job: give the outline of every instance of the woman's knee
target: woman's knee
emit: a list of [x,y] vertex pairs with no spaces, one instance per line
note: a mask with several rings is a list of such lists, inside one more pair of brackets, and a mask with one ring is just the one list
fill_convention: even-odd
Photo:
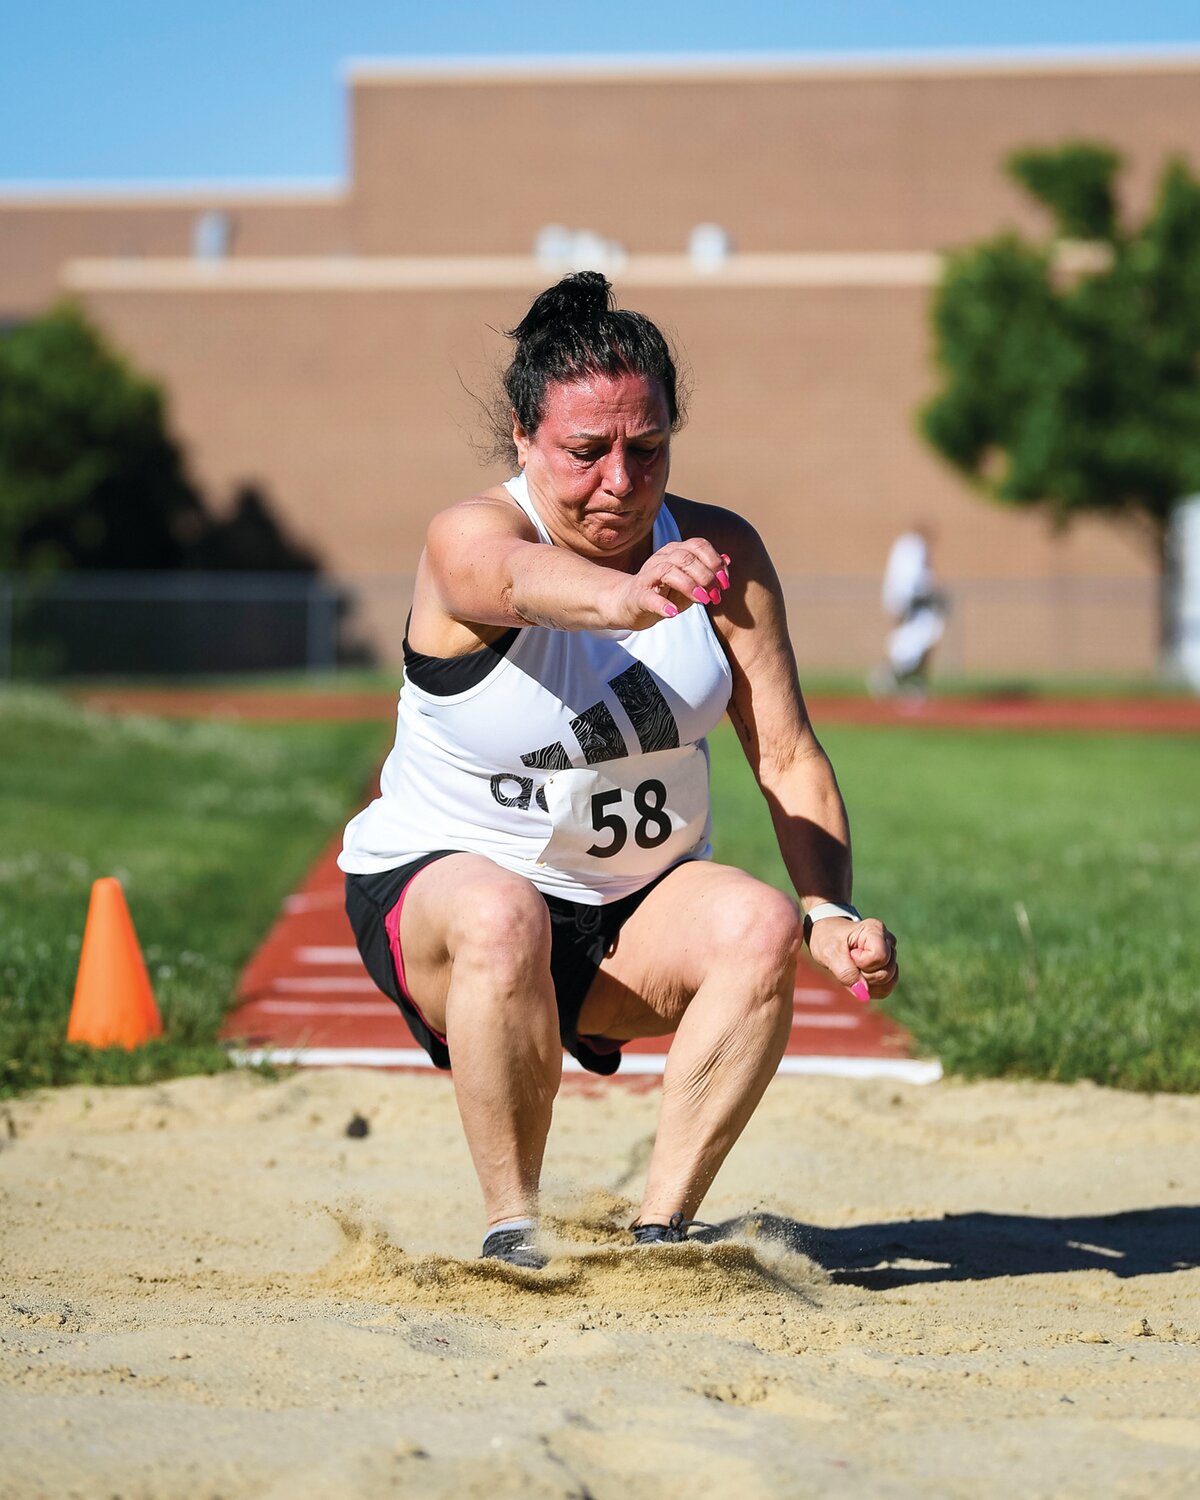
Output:
[[730,890],[726,899],[722,901],[715,919],[713,936],[714,950],[733,960],[743,972],[753,972],[765,976],[790,974],[799,956],[803,939],[802,921],[796,903],[782,892],[752,879],[746,879]]
[[466,880],[456,892],[456,907],[449,935],[454,966],[483,967],[498,980],[507,981],[548,965],[551,933],[548,909],[540,893],[524,878],[498,869],[491,873]]

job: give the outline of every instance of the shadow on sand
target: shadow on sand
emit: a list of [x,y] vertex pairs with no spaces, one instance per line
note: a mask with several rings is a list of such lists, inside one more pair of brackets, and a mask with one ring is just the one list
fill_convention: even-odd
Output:
[[770,1214],[747,1215],[712,1227],[695,1238],[710,1242],[735,1236],[776,1241],[820,1264],[834,1281],[876,1290],[925,1283],[1101,1269],[1123,1278],[1200,1267],[1200,1206],[1173,1206],[1097,1216],[1054,1218],[975,1212],[928,1219],[862,1225],[839,1229],[821,1228]]

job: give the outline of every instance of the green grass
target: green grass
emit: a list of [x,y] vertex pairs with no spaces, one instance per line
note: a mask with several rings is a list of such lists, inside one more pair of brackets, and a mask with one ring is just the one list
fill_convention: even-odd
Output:
[[[37,1085],[75,1081],[136,1082],[227,1066],[214,1034],[234,992],[236,975],[315,856],[358,802],[386,741],[387,726],[375,723],[260,725],[110,717],[86,712],[47,692],[9,689],[0,699],[0,1095]],[[124,888],[165,1023],[165,1038],[131,1052],[66,1044],[65,1034],[91,884],[100,875],[117,875]]]
[[[1191,738],[840,728],[821,735],[838,772],[854,829],[857,905],[884,918],[901,939],[902,984],[884,1007],[911,1030],[921,1049],[939,1055],[948,1071],[974,1076],[1082,1079],[1142,1090],[1200,1091],[1200,927],[1195,916],[1200,881],[1200,799],[1196,797],[1198,750]],[[714,738],[715,841],[718,858],[747,866],[782,888],[788,887],[763,806],[730,732]],[[1023,934],[1017,903],[1027,916],[1029,937]]]
[[[1015,700],[1139,698],[1161,699],[1191,696],[1194,691],[1186,683],[1142,674],[1105,677],[1091,676],[1061,676],[1017,673],[999,675],[994,673],[952,674],[935,670],[928,685],[932,699],[1002,699]],[[807,697],[832,696],[865,697],[868,693],[865,672],[822,672],[805,670],[803,683]]]
[[1144,675],[1102,677],[1008,674],[941,675],[935,672],[930,685],[931,694],[936,697],[957,698],[1012,698],[1028,700],[1110,698],[1186,698],[1194,695],[1194,690],[1183,681]]
[[368,692],[398,693],[403,679],[401,667],[362,667],[313,670],[301,669],[259,673],[170,674],[96,675],[57,679],[57,690],[72,696],[121,690],[156,689],[214,691],[257,694],[306,694],[319,695]]
[[[824,734],[852,813],[859,905],[885,918],[901,938],[902,984],[886,1006],[951,1073],[1094,1080],[1137,1089],[1200,1090],[1200,929],[1194,917],[1200,879],[1200,806],[1195,795],[1197,748],[1189,737],[964,732],[905,728],[833,729]],[[22,689],[0,694],[0,1093],[67,1081],[134,1082],[226,1066],[214,1034],[233,996],[236,975],[313,859],[358,802],[389,733],[383,722],[263,725],[111,717],[89,713],[50,693]],[[91,881],[109,873],[122,879],[167,1027],[165,1039],[130,1053],[67,1045],[65,1031]],[[717,854],[788,888],[765,809],[729,730],[713,738]]]
[[[335,694],[379,691],[390,694],[398,692],[402,677],[399,666],[311,671],[301,670],[256,674],[227,674],[175,676],[95,676],[59,680],[58,688],[72,694],[144,688],[220,690],[229,692]],[[1101,677],[1007,674],[949,674],[935,671],[929,687],[933,698],[1084,698],[1135,697],[1157,698],[1191,696],[1194,691],[1185,684],[1145,674]],[[867,697],[866,669],[857,671],[804,671],[804,690],[810,697],[827,695]]]

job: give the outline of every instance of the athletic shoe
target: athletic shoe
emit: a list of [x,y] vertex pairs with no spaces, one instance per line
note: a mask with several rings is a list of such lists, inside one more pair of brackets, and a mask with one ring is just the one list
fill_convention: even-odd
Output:
[[675,1212],[667,1224],[650,1223],[646,1224],[635,1223],[631,1228],[636,1245],[673,1244],[685,1242],[689,1239],[689,1231],[694,1228],[708,1229],[714,1226],[695,1220],[686,1220],[681,1212]]
[[533,1232],[532,1228],[509,1228],[494,1230],[484,1238],[481,1258],[493,1258],[521,1268],[532,1269],[542,1269],[548,1262],[548,1258],[531,1243]]

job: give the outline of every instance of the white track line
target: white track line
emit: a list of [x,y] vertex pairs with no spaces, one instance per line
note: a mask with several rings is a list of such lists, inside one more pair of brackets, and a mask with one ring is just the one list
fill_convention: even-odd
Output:
[[378,995],[379,991],[373,980],[366,976],[340,977],[305,976],[301,977],[279,977],[269,981],[269,987],[273,992],[312,993],[366,993]]
[[299,962],[307,964],[323,964],[360,966],[362,962],[358,949],[352,945],[342,946],[305,946],[295,949],[295,956]]
[[[280,976],[268,982],[273,991],[307,992],[355,992],[372,993],[378,991],[374,981],[364,975],[350,976]],[[296,949],[296,957],[303,963],[346,964],[360,965],[361,960],[356,949],[349,947],[313,947]],[[835,997],[828,992],[809,989],[796,989],[793,1000],[807,1004],[833,1004]],[[847,1023],[836,1019],[823,1020],[814,1016],[811,1024],[839,1026]]]
[[[358,949],[352,945],[302,946],[295,950],[295,956],[303,964],[359,965],[362,961]],[[833,1004],[836,997],[830,990],[807,987],[797,987],[793,994],[797,1001],[819,1004]]]
[[360,1016],[399,1017],[398,1008],[389,1001],[317,1001],[274,999],[265,999],[251,1003],[256,1011],[274,1014],[320,1016],[349,1015]]
[[[238,1066],[329,1066],[433,1069],[427,1054],[418,1049],[362,1048],[259,1048],[255,1049],[231,1049],[230,1058]],[[779,1074],[838,1076],[857,1079],[886,1078],[917,1084],[929,1084],[942,1078],[941,1064],[936,1061],[859,1057],[785,1056],[778,1067]],[[625,1075],[661,1076],[666,1062],[665,1054],[626,1053],[620,1071]],[[564,1072],[583,1075],[587,1072],[574,1058],[564,1057]]]
[[916,1084],[927,1084],[939,1081],[943,1075],[941,1064],[936,1060],[899,1059],[856,1057],[786,1056],[781,1060],[777,1073],[793,1075],[826,1075],[860,1079],[889,1078]]
[[[326,1015],[364,1015],[395,1016],[398,1008],[388,1000],[341,1001],[328,999],[301,1000],[264,998],[245,1002],[262,1013],[321,1016]],[[825,1014],[808,1015],[799,1013],[793,1016],[792,1029],[856,1029],[862,1024],[861,1019],[853,1015]],[[336,984],[322,984],[322,990],[340,989],[344,986]]]
[[332,906],[339,906],[345,899],[339,890],[322,891],[295,893],[286,897],[283,903],[283,911],[290,915],[317,909],[327,909]]
[[[393,1016],[397,1014],[397,1007],[387,1000],[342,1001],[323,999],[304,1000],[277,999],[268,998],[245,1002],[262,1013],[321,1016],[326,1015],[364,1015]],[[792,1023],[792,1029],[856,1029],[862,1024],[861,1019],[855,1015],[821,1014],[813,1015],[795,1014]],[[341,986],[329,985],[322,988],[341,988]]]

